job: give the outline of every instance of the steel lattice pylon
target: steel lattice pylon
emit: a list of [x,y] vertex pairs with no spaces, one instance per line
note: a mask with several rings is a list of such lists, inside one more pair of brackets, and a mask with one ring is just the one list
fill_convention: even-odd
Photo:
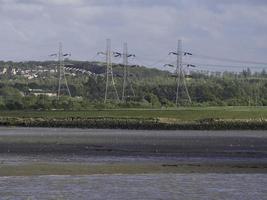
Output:
[[[178,44],[177,51],[175,52],[170,52],[169,55],[176,55],[177,57],[176,66],[175,66],[171,64],[167,64],[164,66],[175,67],[175,71],[174,75],[176,79],[176,98],[175,103],[176,101],[176,106],[179,106],[179,103],[182,97],[182,94],[180,94],[184,91],[190,104],[191,103],[192,103],[190,95],[187,87],[185,74],[183,66],[183,56],[188,55],[192,55],[192,54],[187,52],[183,52],[182,47],[182,41],[180,40],[178,40]],[[194,67],[194,65],[188,64],[187,67]]]
[[101,52],[98,53],[100,54],[104,54],[106,57],[106,86],[105,90],[104,103],[106,103],[108,99],[108,96],[110,92],[110,88],[114,90],[115,95],[115,99],[118,101],[120,101],[119,96],[117,91],[115,82],[114,78],[112,62],[112,57],[111,44],[111,40],[107,38],[106,51],[105,53]]
[[65,86],[69,96],[71,97],[71,93],[69,88],[65,74],[65,70],[64,65],[65,67],[64,61],[64,57],[71,55],[69,54],[63,54],[62,47],[62,43],[59,43],[59,48],[57,56],[58,56],[58,63],[59,61],[58,68],[58,87],[57,96],[59,100],[61,93],[62,87],[65,83]]
[[122,97],[122,101],[125,101],[126,91],[127,93],[127,87],[129,88],[133,96],[135,96],[135,94],[134,90],[132,86],[132,84],[129,78],[129,75],[128,60],[129,57],[134,57],[136,56],[132,54],[128,54],[128,47],[127,43],[124,43],[123,48],[123,59],[124,71],[123,80]]
[[185,75],[183,67],[183,54],[184,54],[182,50],[182,41],[180,40],[178,40],[177,55],[177,59],[176,74],[176,82],[177,86],[176,97],[176,104],[178,107],[179,103],[179,95],[181,96],[179,92],[180,92],[184,89],[185,91],[189,102],[191,103],[191,98],[189,94],[186,82]]

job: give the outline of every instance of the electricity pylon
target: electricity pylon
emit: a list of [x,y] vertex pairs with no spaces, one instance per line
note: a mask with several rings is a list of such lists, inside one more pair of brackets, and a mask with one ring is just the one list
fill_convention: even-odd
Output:
[[135,56],[134,54],[129,54],[128,51],[128,47],[127,43],[124,43],[123,46],[123,53],[115,52],[114,53],[115,57],[123,57],[123,66],[124,70],[123,77],[122,96],[122,101],[125,101],[125,97],[127,96],[126,91],[127,93],[127,87],[131,92],[134,97],[135,95],[135,94],[134,90],[132,86],[132,84],[129,78],[130,74],[129,73],[128,58],[132,57],[136,57]]
[[61,93],[62,87],[62,83],[63,85],[65,84],[66,89],[69,96],[71,97],[71,93],[69,88],[65,74],[65,70],[64,65],[65,67],[64,61],[65,57],[70,56],[72,55],[70,53],[64,54],[62,50],[62,44],[60,41],[59,46],[59,48],[58,53],[52,54],[49,56],[57,56],[58,58],[58,66],[57,70],[58,76],[58,84],[57,97],[59,100]]
[[[182,41],[178,39],[178,43],[177,52],[170,52],[169,55],[176,55],[177,57],[176,63],[175,78],[176,76],[176,106],[179,106],[179,102],[182,97],[182,96],[180,93],[184,90],[188,99],[189,103],[192,103],[190,95],[187,87],[185,75],[183,67],[183,56],[188,55],[192,55],[191,53],[185,52],[182,51]],[[175,66],[171,65],[172,64],[168,64],[165,66],[175,67]],[[192,65],[188,64],[187,67],[194,67],[196,66]]]
[[108,39],[107,40],[106,52],[98,52],[98,54],[102,54],[106,56],[106,85],[105,92],[104,103],[106,103],[108,99],[109,91],[109,89],[110,87],[114,89],[116,101],[120,101],[119,96],[117,91],[115,82],[114,78],[112,62],[112,58],[111,58],[113,54],[112,55],[111,48],[111,41],[112,40]]

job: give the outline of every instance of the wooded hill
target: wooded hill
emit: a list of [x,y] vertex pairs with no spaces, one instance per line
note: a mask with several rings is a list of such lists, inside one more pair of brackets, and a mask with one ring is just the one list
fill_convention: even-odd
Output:
[[[72,98],[63,95],[58,101],[56,97],[50,97],[41,94],[56,94],[58,81],[56,72],[57,62],[53,61],[37,62],[39,61],[19,62],[6,62],[0,61],[0,109],[76,109],[99,108],[104,108],[103,102],[105,91],[105,63],[96,62],[74,61],[70,60],[65,61],[66,67],[71,69],[66,70],[66,75],[72,96]],[[183,90],[180,91],[181,97],[178,103],[183,106],[238,106],[267,106],[267,74],[264,70],[259,73],[253,73],[248,69],[239,73],[221,72],[209,74],[195,71],[190,73],[186,80],[189,92],[192,99],[191,105],[187,100]],[[129,78],[135,92],[135,96],[133,96],[129,87],[126,88],[126,102],[118,102],[114,101],[114,91],[110,90],[109,97],[109,102],[105,107],[113,108],[120,107],[148,107],[146,108],[174,107],[176,88],[175,77],[172,76],[171,72],[148,68],[141,66],[129,66]],[[113,68],[117,91],[120,97],[122,93],[123,73],[123,66],[114,64]],[[92,74],[83,73],[82,70],[90,71]],[[72,70],[79,69],[79,71]]]

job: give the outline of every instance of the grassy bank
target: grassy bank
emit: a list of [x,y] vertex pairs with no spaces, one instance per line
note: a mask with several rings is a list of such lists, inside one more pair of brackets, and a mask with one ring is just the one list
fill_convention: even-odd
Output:
[[121,129],[142,129],[181,130],[227,130],[231,129],[236,130],[267,130],[267,108],[262,107],[258,108],[244,107],[215,107],[195,108],[182,108],[174,110],[139,110],[135,109],[127,110],[98,110],[76,111],[4,111],[0,113],[0,126],[7,126],[38,127],[55,127],[78,128],[98,128]]
[[59,118],[72,118],[70,117],[79,118],[94,118],[96,117],[113,118],[169,118],[176,119],[182,121],[191,121],[209,118],[230,119],[267,119],[267,107],[180,107],[182,108],[169,110],[167,109],[129,109],[107,110],[95,110],[73,111],[62,111],[58,110],[52,111],[32,111],[28,110],[20,111],[1,111],[0,116],[5,117],[14,117],[37,118],[46,118],[50,119]]

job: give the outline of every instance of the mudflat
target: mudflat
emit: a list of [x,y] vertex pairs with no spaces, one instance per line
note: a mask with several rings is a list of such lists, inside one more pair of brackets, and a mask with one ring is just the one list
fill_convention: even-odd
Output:
[[[267,133],[264,131],[146,131],[124,130],[65,129],[32,128],[0,128],[0,153],[5,159],[1,161],[1,171],[0,175],[29,175],[52,174],[99,174],[103,173],[107,174],[112,173],[188,173],[196,172],[235,173],[267,173]],[[21,158],[27,158],[20,162],[9,163],[9,160],[18,160]],[[94,162],[99,159],[103,162]]]
[[27,153],[31,154],[54,153],[76,153],[80,154],[131,155],[154,155],[177,156],[181,155],[188,156],[200,156],[204,157],[208,156],[253,157],[267,157],[267,131],[144,131],[122,130],[105,130],[83,129],[60,129],[38,128],[0,128],[0,153]]

